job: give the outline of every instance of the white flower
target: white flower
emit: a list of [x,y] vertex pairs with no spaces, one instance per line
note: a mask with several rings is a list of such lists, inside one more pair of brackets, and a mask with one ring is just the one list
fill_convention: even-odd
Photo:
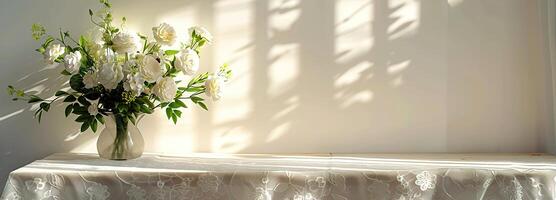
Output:
[[79,51],[74,51],[76,52],[71,52],[64,57],[64,62],[66,71],[70,72],[72,74],[79,72],[79,67],[80,69],[82,55],[81,54]]
[[170,77],[165,77],[157,83],[156,84],[153,88],[152,92],[159,98],[161,102],[169,102],[173,100],[177,92],[177,86],[173,79]]
[[144,85],[144,81],[141,75],[137,73],[138,74],[132,75],[134,74],[129,74],[128,73],[126,82],[124,84],[124,90],[127,91],[131,91],[137,96],[141,95],[141,94],[143,91]]
[[221,97],[223,92],[222,89],[224,83],[226,78],[222,76],[216,75],[212,75],[208,77],[208,78],[205,82],[205,94],[209,97],[214,101],[219,100]]
[[196,73],[198,71],[199,67],[200,60],[199,56],[194,50],[187,48],[188,49],[184,49],[176,56],[175,67],[182,72],[187,75],[192,75]]
[[110,61],[114,60],[116,56],[115,52],[111,49],[109,48],[105,48],[103,44],[99,43],[91,43],[90,45],[89,43],[90,54],[96,62],[103,62]]
[[132,53],[136,52],[139,48],[139,44],[140,44],[139,38],[135,33],[125,32],[121,32],[117,34],[116,34],[112,40],[112,49],[116,52],[121,54],[128,53]]
[[83,82],[85,86],[85,88],[89,89],[97,86],[98,84],[98,82],[97,73],[93,71],[88,71],[83,77]]
[[90,115],[94,115],[93,116],[98,114],[98,99],[90,102],[92,104],[88,107],[88,111]]
[[162,78],[163,72],[161,65],[156,59],[156,58],[151,55],[147,55],[140,58],[141,62],[139,67],[139,71],[144,80],[150,83],[156,82]]
[[173,45],[176,40],[177,37],[175,29],[173,27],[166,23],[162,23],[157,27],[153,27],[152,29],[155,40],[159,43],[163,45],[167,45],[169,46]]
[[65,47],[64,47],[59,44],[51,44],[46,50],[44,53],[44,58],[48,64],[53,64],[57,58],[64,54],[65,50]]
[[212,42],[213,38],[213,37],[210,32],[208,32],[205,28],[197,26],[196,26],[189,28],[189,34],[192,35],[194,34],[204,39],[208,42]]
[[123,78],[123,75],[122,66],[114,62],[110,62],[102,65],[97,75],[98,80],[102,86],[103,85],[106,89],[112,90],[110,89],[115,89],[119,83]]
[[423,171],[416,176],[416,179],[415,184],[421,187],[419,188],[423,191],[425,191],[429,189],[434,189],[436,184],[436,175],[431,173],[427,171]]

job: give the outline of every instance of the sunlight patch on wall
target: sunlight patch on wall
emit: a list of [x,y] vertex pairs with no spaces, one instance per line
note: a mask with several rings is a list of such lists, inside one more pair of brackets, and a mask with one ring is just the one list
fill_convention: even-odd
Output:
[[342,63],[348,62],[349,60],[367,53],[373,44],[373,40],[371,31],[371,21],[373,17],[372,12],[373,7],[370,1],[352,0],[336,0],[335,21],[336,26],[335,31],[336,38],[335,43],[335,53],[337,57],[337,62]]
[[[215,124],[219,124],[242,119],[251,111],[252,105],[249,95],[252,86],[251,73],[252,73],[251,60],[253,54],[252,49],[249,45],[254,34],[252,25],[254,20],[252,8],[252,0],[243,0],[239,1],[219,1],[215,6],[215,29],[213,33],[217,42],[213,43],[214,55],[214,64],[213,69],[216,70],[219,64],[228,63],[233,72],[233,77],[226,85],[223,93],[224,98],[216,103],[212,104],[214,113],[212,121]],[[234,51],[237,49],[242,49],[239,51]],[[218,132],[213,133],[218,135]]]
[[347,108],[357,103],[365,103],[370,102],[373,98],[374,94],[372,91],[368,90],[363,90],[365,91],[361,91],[355,94],[350,96],[343,101],[340,106],[342,108]]
[[5,115],[0,117],[0,121],[3,121],[19,114],[23,112],[24,110],[25,109],[21,109],[19,110],[18,110],[9,114]]
[[[90,140],[84,141],[72,149],[70,152],[75,153],[97,153],[96,143],[98,138],[98,136]],[[99,128],[99,130],[103,130],[101,129]],[[86,134],[88,133],[84,133],[82,134]],[[102,128],[104,128],[103,126]]]
[[455,7],[459,5],[465,1],[463,0],[447,0],[447,1],[450,6],[451,7]]
[[236,1],[217,1],[214,6],[214,27],[213,34],[215,38],[215,43],[213,44],[214,56],[212,69],[216,70],[221,64],[228,63],[233,72],[233,78],[226,84],[222,99],[217,102],[212,104],[212,127],[220,127],[211,129],[211,133],[198,133],[201,134],[210,134],[210,143],[208,147],[212,152],[229,153],[234,153],[240,151],[250,145],[252,134],[247,128],[230,125],[235,122],[244,120],[252,110],[253,106],[252,99],[250,95],[253,83],[253,69],[252,65],[253,51],[254,46],[252,46],[255,31],[253,25],[255,19],[253,9],[254,0],[240,0]]
[[290,88],[294,86],[296,78],[298,77],[299,71],[299,44],[284,44],[282,45],[274,45],[271,49],[269,53],[269,60],[275,60],[269,67],[267,76],[269,77],[269,90],[266,92],[271,96],[278,96],[286,91]]
[[419,27],[420,3],[416,0],[389,0],[389,7],[394,10],[390,17],[394,20],[388,27],[389,40],[394,40],[398,38],[413,34],[417,31],[418,25]]
[[409,60],[405,60],[407,61],[402,61],[402,62],[390,65],[387,69],[387,73],[390,74],[397,74],[401,72],[407,68],[409,66],[410,66],[411,61]]
[[361,77],[364,72],[368,70],[372,67],[372,63],[369,61],[366,61],[359,63],[351,68],[347,69],[348,70],[336,78],[334,82],[334,86],[337,88],[346,87],[359,80],[362,78],[371,78],[369,77]]

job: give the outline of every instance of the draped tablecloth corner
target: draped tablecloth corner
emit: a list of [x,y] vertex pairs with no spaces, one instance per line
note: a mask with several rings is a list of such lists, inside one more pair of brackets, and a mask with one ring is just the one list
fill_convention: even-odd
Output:
[[383,154],[269,155],[239,155],[193,154],[185,156],[166,156],[147,154],[138,159],[126,161],[101,160],[96,154],[53,154],[52,155],[11,172],[0,200],[64,199],[71,200],[85,199],[89,200],[126,199],[136,200],[153,199],[199,199],[218,200],[223,199],[246,200],[301,200],[418,199],[502,199],[506,200],[539,199],[555,199],[556,157],[547,155],[507,154],[488,155],[478,154],[433,154],[429,155],[417,154]]

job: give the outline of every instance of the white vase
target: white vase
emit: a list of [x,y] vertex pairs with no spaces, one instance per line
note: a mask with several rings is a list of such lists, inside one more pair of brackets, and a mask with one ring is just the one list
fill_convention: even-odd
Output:
[[[142,135],[136,125],[127,120],[128,119],[117,114],[109,114],[105,119],[105,127],[99,136],[97,143],[97,150],[100,157],[105,159],[116,160],[125,160],[138,158],[143,154],[144,148],[144,140]],[[140,122],[138,119],[136,123]]]

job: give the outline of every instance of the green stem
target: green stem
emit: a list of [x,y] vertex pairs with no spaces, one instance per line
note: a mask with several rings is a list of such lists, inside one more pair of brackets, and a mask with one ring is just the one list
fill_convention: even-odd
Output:
[[116,127],[116,135],[114,143],[114,148],[112,154],[112,158],[115,159],[124,159],[127,148],[127,141],[129,136],[127,132],[128,126],[128,122],[129,122],[123,115],[119,114],[115,114],[114,116]]

